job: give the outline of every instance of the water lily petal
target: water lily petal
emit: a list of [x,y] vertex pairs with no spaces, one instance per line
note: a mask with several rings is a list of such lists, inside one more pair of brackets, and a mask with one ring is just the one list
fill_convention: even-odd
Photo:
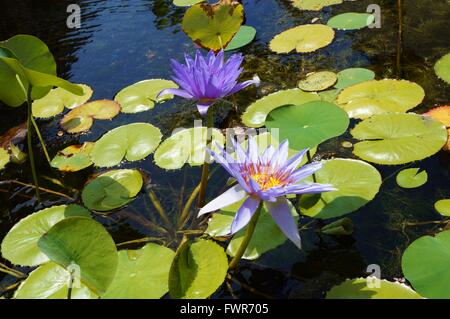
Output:
[[239,209],[236,214],[231,226],[231,233],[229,234],[234,234],[247,225],[253,216],[260,203],[260,199],[253,196],[249,196],[244,202]]
[[243,188],[239,185],[235,185],[235,186],[231,188],[219,196],[200,209],[198,216],[217,210],[235,203],[243,199],[247,194]]
[[194,97],[186,91],[182,89],[170,88],[169,88],[161,91],[157,96],[157,98],[158,98],[164,95],[171,94],[182,97],[187,99],[191,99]]
[[279,197],[275,203],[265,203],[272,217],[282,232],[301,250],[301,238],[300,238],[296,222],[291,214],[290,208],[287,202],[287,199],[283,197]]
[[332,186],[333,185],[327,184],[309,183],[311,184],[301,184],[291,185],[286,187],[286,194],[315,194],[325,192],[336,191],[337,189]]
[[291,176],[293,183],[297,183],[302,180],[310,176],[322,168],[323,164],[319,162],[315,163],[314,163],[303,166],[292,173]]

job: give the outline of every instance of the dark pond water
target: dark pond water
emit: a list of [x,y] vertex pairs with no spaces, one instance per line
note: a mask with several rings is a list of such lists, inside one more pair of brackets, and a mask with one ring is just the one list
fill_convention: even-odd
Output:
[[[436,78],[432,69],[435,61],[449,51],[450,25],[450,6],[448,0],[405,0],[403,6],[403,39],[398,41],[398,13],[396,1],[362,0],[326,8],[321,12],[301,12],[291,7],[288,0],[245,0],[246,23],[257,28],[257,40],[241,50],[245,55],[245,78],[257,73],[263,81],[263,88],[247,90],[237,96],[239,112],[231,111],[225,105],[220,106],[215,125],[223,128],[239,124],[239,114],[250,103],[270,91],[294,87],[299,79],[307,73],[320,69],[339,71],[349,67],[364,67],[374,70],[378,78],[398,76],[419,83],[428,94],[424,103],[415,110],[420,113],[435,106],[448,104],[450,93],[447,87]],[[180,59],[185,51],[194,52],[193,44],[182,32],[180,24],[185,10],[171,5],[172,0],[97,0],[19,1],[1,0],[0,39],[6,39],[18,33],[34,34],[46,42],[57,59],[59,75],[77,83],[87,83],[95,89],[94,98],[112,98],[123,87],[147,78],[169,78],[169,58]],[[402,167],[377,167],[386,179],[375,200],[349,216],[353,220],[355,229],[352,236],[338,238],[320,235],[315,231],[321,224],[313,223],[302,231],[304,250],[298,251],[291,242],[267,253],[254,262],[246,263],[237,277],[239,281],[224,285],[213,298],[254,297],[281,298],[321,298],[330,287],[348,278],[365,276],[368,264],[380,264],[383,279],[401,277],[400,257],[407,245],[421,235],[436,232],[439,227],[432,224],[410,226],[405,224],[441,219],[433,208],[434,201],[450,196],[449,170],[450,164],[448,153],[442,153],[414,165],[428,170],[429,182],[418,190],[398,189],[392,174]],[[296,54],[280,56],[268,51],[268,43],[274,35],[292,26],[309,22],[315,17],[326,21],[333,15],[350,11],[364,12],[372,2],[381,6],[382,28],[338,33],[334,42],[326,48],[302,57]],[[97,121],[89,134],[58,136],[60,117],[39,122],[52,156],[65,146],[84,141],[94,141],[109,129],[131,122],[148,122],[159,126],[167,136],[175,127],[190,127],[198,116],[196,109],[175,98],[151,111],[132,115],[120,115],[112,121]],[[179,212],[181,199],[185,199],[198,182],[199,169],[190,168],[169,173],[154,166],[151,157],[138,163],[125,164],[121,167],[138,167],[148,172],[154,188],[165,208],[174,216]],[[107,217],[96,217],[111,231],[117,243],[154,235],[148,220],[158,223],[158,218],[144,191],[133,204]],[[46,194],[42,205],[37,204],[30,189],[11,185],[0,185],[0,240],[14,223],[35,210],[67,202],[58,197]],[[71,194],[73,189],[81,189],[89,176],[99,171],[91,168],[79,173],[65,174],[49,169],[39,148],[38,166],[42,186]],[[25,108],[13,109],[0,105],[0,134],[26,120]],[[318,154],[325,158],[333,156],[352,157],[351,151],[342,148],[340,144],[350,136],[344,136],[321,145]],[[12,165],[0,173],[0,180],[16,179],[25,182],[31,182],[28,165]],[[82,11],[82,28],[71,30],[66,27],[66,8],[69,3],[79,3]],[[216,174],[217,178],[208,190],[210,197],[218,195],[225,182],[225,174]],[[15,282],[14,278],[0,273],[0,296],[4,289]],[[202,225],[192,219],[191,229],[201,229]],[[49,179],[64,180],[64,187],[56,185]],[[302,225],[310,222],[309,218],[302,218]]]

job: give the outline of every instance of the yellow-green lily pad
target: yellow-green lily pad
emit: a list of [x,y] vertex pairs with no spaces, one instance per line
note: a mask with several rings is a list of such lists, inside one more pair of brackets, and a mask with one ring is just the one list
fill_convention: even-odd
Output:
[[315,11],[319,11],[323,9],[324,7],[343,3],[343,0],[291,0],[292,5],[297,8],[301,10]]
[[81,145],[71,145],[60,151],[57,154],[51,161],[51,166],[65,172],[75,172],[91,166],[93,163],[90,158],[90,153],[95,143],[87,142]]
[[434,209],[435,208],[437,212],[444,216],[450,217],[450,199],[445,199],[437,201],[434,205]]
[[298,87],[304,91],[311,91],[309,92],[318,91],[322,91],[332,86],[336,83],[337,79],[337,75],[333,72],[327,71],[322,71],[320,72],[316,72],[308,74],[305,79],[298,82]]
[[437,61],[434,67],[436,73],[439,78],[446,82],[450,84],[450,53],[447,54]]
[[396,181],[399,186],[403,188],[415,188],[419,187],[423,185],[427,182],[428,178],[428,173],[424,170],[420,172],[419,173],[420,168],[411,168],[403,170],[402,171],[398,173],[396,177]]
[[370,25],[374,22],[375,18],[373,14],[352,12],[348,12],[346,13],[340,14],[331,18],[327,23],[327,25],[335,29],[342,30],[354,30],[361,29]]
[[10,159],[10,155],[8,151],[6,149],[2,148],[0,148],[0,170],[4,169],[7,163],[9,163]]

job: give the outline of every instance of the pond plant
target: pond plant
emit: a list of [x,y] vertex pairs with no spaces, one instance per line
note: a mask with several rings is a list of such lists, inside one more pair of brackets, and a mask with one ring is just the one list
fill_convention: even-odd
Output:
[[[241,267],[287,242],[303,250],[301,238],[306,226],[299,226],[300,221],[308,220],[321,236],[346,236],[353,232],[352,221],[346,216],[372,201],[389,178],[396,176],[396,183],[405,190],[425,186],[430,175],[416,162],[449,150],[450,106],[439,106],[424,114],[412,112],[424,99],[425,91],[419,84],[396,78],[379,78],[371,69],[349,68],[337,72],[318,70],[303,77],[295,88],[284,88],[266,95],[248,105],[238,105],[235,94],[260,83],[258,76],[242,80],[244,55],[228,52],[244,47],[255,38],[256,28],[244,25],[244,6],[238,1],[222,0],[214,4],[197,1],[175,0],[174,5],[187,7],[182,23],[183,30],[193,42],[194,58],[185,53],[185,65],[172,58],[173,79],[145,79],[120,90],[113,99],[89,101],[94,91],[87,85],[72,83],[57,77],[55,61],[46,44],[32,35],[17,35],[0,43],[0,101],[11,107],[27,106],[27,148],[20,148],[20,139],[0,139],[0,169],[8,169],[8,164],[27,153],[34,184],[24,184],[36,191],[36,211],[19,220],[1,241],[1,256],[10,264],[0,263],[0,271],[15,279],[15,283],[7,290],[11,298],[66,298],[70,299],[161,298],[168,293],[171,298],[209,298],[224,284],[237,279]],[[376,288],[365,284],[372,278],[350,278],[328,289],[324,296],[330,298],[450,298],[450,230],[443,230],[412,241],[403,253],[401,264],[406,283],[383,279]],[[96,140],[66,147],[50,157],[36,119],[51,119],[69,109],[59,122],[66,135],[88,132],[95,121],[111,120],[120,114],[147,112],[175,96],[183,97],[196,108],[205,124],[179,129],[168,135],[151,123],[137,122],[110,129]],[[333,43],[337,30],[359,30],[374,23],[374,15],[354,12],[333,17],[325,25],[315,22],[285,30],[271,40],[269,46],[273,53],[310,54]],[[200,182],[185,199],[181,195],[180,210],[171,215],[153,187],[153,176],[132,166],[134,162],[143,160],[152,154],[155,166],[167,171],[202,166]],[[49,166],[68,175],[95,166],[99,171],[71,196],[40,186],[33,144],[33,132],[37,135]],[[105,226],[105,221],[135,200],[142,193],[154,207],[147,210],[148,216],[124,215],[152,230],[155,236],[118,243]],[[245,106],[240,118],[243,131],[214,126],[216,104],[222,104],[236,111]],[[336,137],[345,137],[344,147],[352,149],[347,158],[321,157],[318,149]],[[328,5],[338,6],[342,1],[292,1],[291,5],[301,10],[320,10]],[[436,74],[447,86],[450,72],[448,54],[436,61]],[[442,198],[434,207],[443,218],[435,223],[449,226],[449,199]],[[206,198],[207,185],[217,184],[223,169],[230,175],[222,193],[213,188],[214,196]],[[382,178],[378,167],[404,164],[389,177]],[[61,200],[53,206],[42,200],[41,193],[57,195]],[[24,182],[5,180],[0,185]],[[64,188],[64,181],[54,181]]]

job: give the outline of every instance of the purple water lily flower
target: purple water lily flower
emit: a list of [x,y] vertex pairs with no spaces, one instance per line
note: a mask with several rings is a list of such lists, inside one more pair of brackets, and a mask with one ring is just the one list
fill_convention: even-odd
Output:
[[245,152],[240,144],[232,139],[236,159],[230,156],[225,150],[221,148],[221,154],[208,150],[215,160],[225,168],[231,176],[239,183],[210,202],[200,210],[199,216],[223,208],[246,198],[236,214],[231,226],[231,234],[235,233],[247,225],[263,200],[266,206],[276,223],[283,232],[297,247],[301,248],[301,242],[296,223],[292,215],[285,195],[292,194],[313,194],[337,190],[332,185],[326,184],[300,182],[322,168],[322,163],[313,163],[297,168],[301,162],[303,157],[306,153],[307,149],[301,151],[288,160],[288,140],[283,141],[276,150],[271,144],[260,156],[255,140],[251,136],[248,140],[248,148]]
[[172,78],[180,87],[180,89],[166,89],[159,93],[157,97],[167,94],[172,94],[197,101],[197,106],[198,110],[203,117],[206,114],[209,107],[218,99],[226,97],[239,91],[252,84],[259,85],[259,78],[255,78],[238,84],[237,80],[242,72],[241,64],[244,57],[240,54],[233,54],[225,63],[223,50],[216,55],[211,50],[205,58],[197,49],[194,59],[185,53],[185,66],[172,58],[171,62],[174,75]]

